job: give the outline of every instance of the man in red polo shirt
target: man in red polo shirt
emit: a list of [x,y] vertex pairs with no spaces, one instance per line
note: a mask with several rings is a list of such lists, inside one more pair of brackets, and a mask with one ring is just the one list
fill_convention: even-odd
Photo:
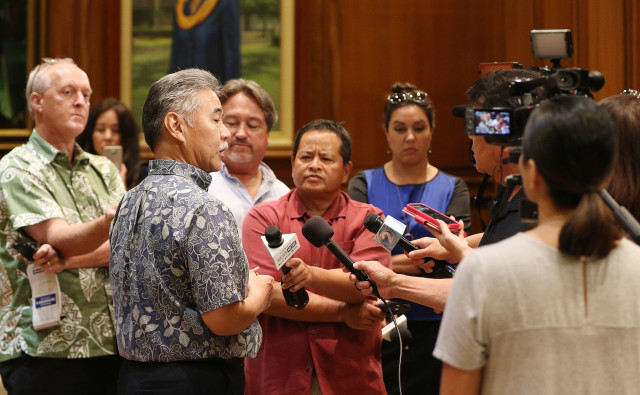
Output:
[[275,291],[270,307],[260,318],[264,336],[262,346],[256,358],[245,360],[246,385],[244,394],[346,394],[353,392],[372,394],[386,393],[382,375],[380,356],[382,311],[375,306],[376,300],[364,299],[341,269],[342,265],[327,249],[313,247],[301,234],[302,225],[312,216],[322,216],[334,230],[333,240],[355,260],[377,260],[390,267],[391,263],[389,252],[376,244],[371,233],[363,227],[364,220],[370,212],[382,215],[382,211],[371,205],[352,201],[340,186],[347,181],[350,170],[351,140],[346,130],[339,123],[319,119],[300,128],[294,143],[292,163],[292,175],[296,188],[277,200],[257,205],[248,212],[243,225],[243,244],[251,267],[280,280],[282,273],[276,269],[260,239],[268,225],[277,225],[283,233],[296,233],[302,246],[286,264],[293,269],[284,279],[283,287],[294,292],[304,286],[309,294],[309,302],[302,311],[287,306],[281,292]]

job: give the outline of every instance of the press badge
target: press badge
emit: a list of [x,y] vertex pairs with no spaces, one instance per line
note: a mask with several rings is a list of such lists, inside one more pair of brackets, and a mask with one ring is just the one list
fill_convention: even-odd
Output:
[[32,291],[32,319],[34,330],[40,330],[61,324],[61,310],[60,289],[58,279],[56,274],[48,273],[44,272],[40,267],[34,264],[27,265],[27,272]]

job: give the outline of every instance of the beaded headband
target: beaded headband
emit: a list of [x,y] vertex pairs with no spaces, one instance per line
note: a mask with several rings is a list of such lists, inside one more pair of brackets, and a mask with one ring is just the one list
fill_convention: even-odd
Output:
[[627,94],[632,95],[637,98],[640,98],[640,91],[632,89],[626,89],[622,91],[621,94]]

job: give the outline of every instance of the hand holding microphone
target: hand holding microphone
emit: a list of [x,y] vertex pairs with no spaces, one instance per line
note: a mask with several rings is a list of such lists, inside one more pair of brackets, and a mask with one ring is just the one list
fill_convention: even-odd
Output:
[[283,268],[283,273],[285,274],[282,278],[281,282],[283,289],[286,289],[292,292],[296,292],[300,289],[304,289],[306,285],[310,286],[313,282],[312,277],[312,273],[302,259],[296,258],[290,258],[285,264]]
[[359,272],[363,273],[367,278],[366,280],[362,280],[352,273],[350,275],[350,279],[355,282],[356,288],[359,289],[362,294],[366,296],[374,295],[381,299],[392,299],[393,284],[399,275],[380,263],[375,261],[360,261],[354,263],[354,269]]
[[[370,231],[376,235],[376,242],[386,248],[392,250],[396,244],[403,248],[406,252],[418,251],[420,248],[397,233],[389,226],[385,226],[385,222],[379,216],[374,213],[370,213],[365,219],[364,226]],[[455,268],[444,261],[433,259],[435,262],[432,273],[434,278],[452,278],[455,272]],[[425,264],[433,258],[424,257]],[[394,217],[388,216],[386,217],[391,219]]]
[[451,232],[445,224],[438,220],[439,228],[439,232],[432,232],[436,238],[424,238],[413,241],[418,245],[424,249],[409,254],[409,258],[416,259],[423,258],[426,256],[437,257],[444,261],[455,263],[459,262],[473,250],[469,245],[463,234],[457,235]]
[[330,225],[321,217],[317,216],[313,216],[302,226],[302,233],[309,242],[316,247],[326,246],[333,255],[337,257],[340,262],[352,273],[359,282],[370,281],[371,292],[376,296],[380,298],[375,282],[371,282],[365,273],[354,268],[354,262],[345,252],[332,238],[334,232]]
[[[281,269],[285,275],[289,273],[291,268],[285,265],[300,247],[296,234],[289,234],[283,235],[277,226],[271,225],[265,229],[265,236],[260,237],[264,244],[277,269]],[[283,287],[282,292],[287,305],[300,310],[305,307],[309,300],[308,294],[304,288],[300,288],[294,292]]]

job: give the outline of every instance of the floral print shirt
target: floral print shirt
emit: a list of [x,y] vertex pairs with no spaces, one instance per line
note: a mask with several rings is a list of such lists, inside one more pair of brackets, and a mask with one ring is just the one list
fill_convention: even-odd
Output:
[[55,218],[63,218],[70,224],[86,223],[96,219],[105,213],[107,208],[117,203],[125,191],[118,171],[106,157],[88,154],[76,145],[72,164],[66,151],[59,151],[45,140],[34,130],[27,143],[14,149],[0,160],[0,279],[0,362],[19,357],[24,353],[32,356],[56,358],[83,358],[116,354],[116,345],[112,314],[112,301],[107,268],[89,268],[65,270],[57,274],[61,292],[62,314],[62,325],[35,331],[32,326],[31,289],[26,270],[28,261],[18,257],[18,252],[12,247],[15,242],[35,242],[19,229]]
[[241,333],[231,336],[219,336],[211,332],[202,319],[203,313],[243,300],[247,296],[249,267],[239,237],[234,217],[228,208],[217,199],[206,192],[212,177],[204,171],[186,163],[166,160],[155,160],[150,162],[149,176],[123,198],[111,227],[110,275],[115,307],[116,335],[120,354],[129,360],[166,362],[214,357],[224,358],[255,357],[262,340],[262,332],[257,320]]

